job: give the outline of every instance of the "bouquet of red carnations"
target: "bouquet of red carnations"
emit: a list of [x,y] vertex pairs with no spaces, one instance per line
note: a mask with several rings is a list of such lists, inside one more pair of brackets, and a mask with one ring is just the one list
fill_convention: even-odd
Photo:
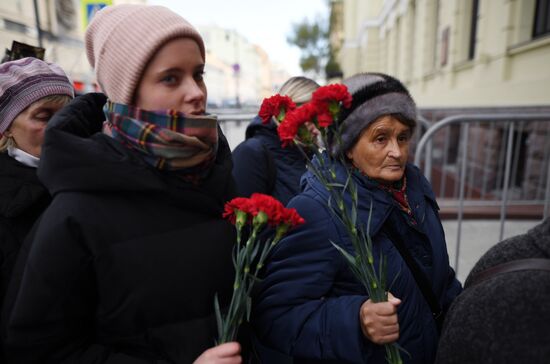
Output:
[[[229,220],[235,226],[237,234],[237,242],[234,249],[233,262],[235,269],[235,276],[233,288],[233,293],[227,313],[222,314],[217,297],[215,301],[215,307],[218,330],[218,344],[235,340],[240,325],[244,319],[249,320],[251,308],[251,294],[254,283],[258,280],[258,275],[270,251],[291,228],[304,223],[303,218],[293,209],[287,209],[276,199],[267,195],[256,193],[249,198],[238,197],[226,203],[223,217]],[[243,244],[242,239],[244,233],[249,234],[247,239]]]

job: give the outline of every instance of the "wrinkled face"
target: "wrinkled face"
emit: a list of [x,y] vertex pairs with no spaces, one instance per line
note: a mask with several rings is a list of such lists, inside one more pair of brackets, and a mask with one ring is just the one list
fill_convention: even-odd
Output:
[[44,102],[39,100],[28,107],[16,117],[6,132],[6,135],[12,137],[16,145],[16,147],[38,158],[40,157],[41,149],[44,139],[44,133],[47,123],[54,114],[64,106],[64,102],[51,102],[53,101]]
[[194,40],[187,38],[177,38],[166,43],[153,57],[146,68],[136,91],[135,104],[138,108],[152,111],[172,109],[187,114],[202,115],[205,111],[207,92],[203,77],[205,65],[201,55],[199,47]]
[[386,115],[379,118],[368,126],[362,133],[358,141],[346,154],[355,167],[371,178],[383,183],[391,183],[400,180],[403,176],[408,156],[408,151],[411,135],[410,127],[402,123],[396,118],[390,115]]

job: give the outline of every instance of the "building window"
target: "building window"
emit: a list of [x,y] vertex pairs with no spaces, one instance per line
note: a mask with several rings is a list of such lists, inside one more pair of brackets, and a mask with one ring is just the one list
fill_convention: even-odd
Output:
[[535,8],[535,12],[533,32],[533,38],[535,38],[550,34],[550,0],[537,0]]
[[468,54],[468,60],[474,59],[475,55],[476,40],[477,26],[478,16],[479,0],[473,0],[472,3],[471,15],[470,34]]

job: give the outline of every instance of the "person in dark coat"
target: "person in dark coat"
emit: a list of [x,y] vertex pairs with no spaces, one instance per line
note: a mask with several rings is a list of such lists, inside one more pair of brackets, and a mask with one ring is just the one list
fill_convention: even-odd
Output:
[[[246,139],[236,147],[233,153],[234,166],[233,173],[237,186],[238,194],[247,198],[254,193],[261,193],[271,195],[286,205],[290,199],[300,192],[300,178],[306,170],[306,158],[295,146],[282,147],[277,132],[277,121],[273,117],[266,125],[258,115],[253,120],[247,128],[246,133]],[[305,77],[291,77],[280,87],[279,94],[289,96],[298,106],[311,100],[311,95],[320,86],[314,81]]]
[[[455,300],[448,312],[439,345],[436,363],[447,364],[469,363],[473,364],[498,363],[528,363],[539,364],[548,363],[550,356],[550,336],[547,331],[550,324],[550,311],[547,306],[550,301],[550,218],[547,219],[524,234],[507,239],[490,248],[477,262],[465,281],[464,290]],[[523,263],[521,269],[513,270],[511,264]],[[502,273],[488,273],[500,268]],[[502,271],[503,267],[507,267],[507,272]],[[530,259],[538,259],[536,264]]]
[[205,114],[206,90],[203,78],[205,51],[202,37],[187,21],[163,6],[118,5],[105,7],[95,15],[86,32],[87,55],[104,94],[87,94],[76,99],[53,118],[47,129],[38,175],[53,197],[18,264],[17,280],[9,288],[9,311],[4,313],[7,363],[229,363],[241,363],[240,346],[235,342],[214,346],[217,335],[213,300],[217,294],[223,308],[230,300],[234,275],[231,254],[235,239],[234,227],[221,218],[224,203],[235,195],[230,150],[215,117]]
[[[346,156],[346,163],[333,162],[338,181],[344,185],[350,169],[358,191],[358,224],[366,226],[371,213],[370,232],[373,239],[375,267],[382,253],[387,260],[387,282],[391,282],[388,302],[372,303],[364,288],[351,272],[341,254],[330,242],[335,242],[348,251],[353,249],[345,228],[332,214],[327,203],[330,195],[313,173],[307,171],[302,180],[302,192],[290,201],[289,207],[296,208],[307,223],[294,230],[275,247],[267,263],[264,277],[254,301],[254,323],[262,341],[269,346],[294,356],[294,363],[386,363],[385,350],[381,344],[396,342],[408,353],[401,353],[405,363],[432,363],[435,357],[438,338],[437,325],[430,308],[404,259],[396,248],[396,239],[402,240],[428,282],[443,311],[447,309],[456,295],[461,291],[461,286],[449,265],[444,233],[438,214],[438,207],[429,183],[415,166],[407,163],[409,141],[416,125],[416,107],[406,88],[396,79],[383,74],[365,73],[343,80],[353,97],[352,107],[342,117],[342,140],[329,145],[331,154]],[[325,156],[325,166],[331,161]]]
[[19,249],[34,223],[49,204],[50,197],[46,189],[38,179],[36,171],[39,162],[46,124],[54,114],[73,98],[73,87],[62,69],[56,65],[34,58],[28,58],[7,62],[0,65],[0,307],[2,306],[6,290]]

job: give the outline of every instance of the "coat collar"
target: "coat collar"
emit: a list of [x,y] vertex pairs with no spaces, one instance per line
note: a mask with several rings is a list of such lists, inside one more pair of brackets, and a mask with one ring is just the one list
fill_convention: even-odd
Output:
[[[365,222],[365,228],[370,214],[370,234],[375,235],[379,232],[392,210],[396,206],[390,193],[378,187],[373,181],[359,173],[353,173],[353,179],[357,186],[358,200],[358,209],[359,219]],[[407,164],[405,172],[407,180],[407,197],[414,215],[421,223],[424,219],[426,204],[426,198],[432,201],[436,208],[438,208],[432,191],[427,181],[421,174],[418,168],[411,164]],[[308,171],[302,179],[302,190],[310,188],[325,201],[328,201],[329,193],[312,172]],[[347,167],[339,162],[334,162],[332,165],[336,173],[338,183],[345,184],[347,176]],[[345,197],[346,205],[351,206],[351,197],[348,192]],[[312,162],[319,167],[319,161],[315,160]],[[328,158],[324,154],[324,160],[328,162]]]

